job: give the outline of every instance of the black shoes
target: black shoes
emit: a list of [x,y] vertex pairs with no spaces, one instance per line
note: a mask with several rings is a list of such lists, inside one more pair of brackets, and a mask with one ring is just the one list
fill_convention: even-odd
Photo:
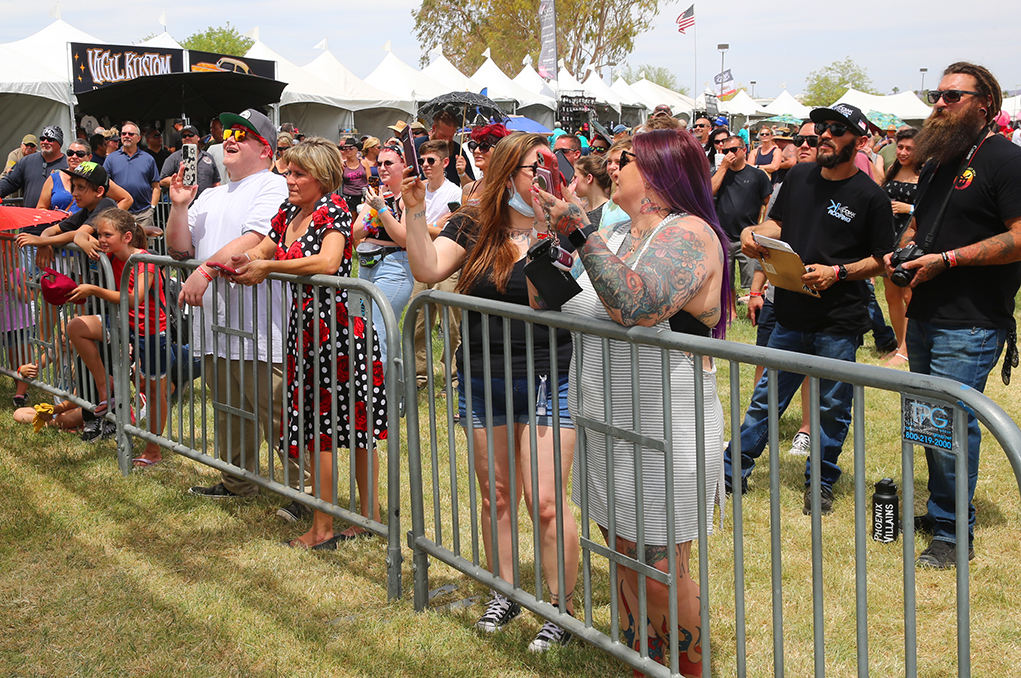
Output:
[[98,417],[86,423],[80,436],[82,441],[87,442],[91,442],[112,437],[116,434],[116,423],[107,420],[101,417]]
[[[823,485],[820,489],[820,511],[821,515],[828,515],[832,513],[834,496],[831,488]],[[808,516],[812,515],[811,498],[811,487],[806,487],[804,495],[804,499],[803,514]]]
[[296,523],[311,517],[313,513],[311,509],[296,501],[292,501],[291,503],[277,510],[276,515],[282,519],[290,523]]
[[[916,561],[917,567],[936,569],[951,569],[956,567],[957,550],[956,545],[942,540],[934,540],[927,549],[922,552]],[[969,547],[968,560],[973,560],[975,556],[974,548]]]
[[228,490],[222,482],[210,487],[195,486],[189,489],[189,494],[212,499],[227,499],[241,496]]

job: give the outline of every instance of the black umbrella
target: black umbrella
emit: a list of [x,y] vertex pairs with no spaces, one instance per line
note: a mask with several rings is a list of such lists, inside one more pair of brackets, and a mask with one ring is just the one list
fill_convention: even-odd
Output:
[[278,102],[286,83],[253,75],[230,72],[187,72],[142,77],[77,94],[78,108],[83,112],[97,117],[106,116],[116,120],[129,119],[144,120],[176,118],[182,115],[193,118],[212,118],[223,112],[237,112]]
[[438,96],[422,105],[419,110],[419,114],[431,121],[440,112],[445,110],[464,121],[468,119],[469,113],[473,119],[478,116],[485,118],[505,119],[506,115],[499,105],[484,95],[466,91],[456,91]]

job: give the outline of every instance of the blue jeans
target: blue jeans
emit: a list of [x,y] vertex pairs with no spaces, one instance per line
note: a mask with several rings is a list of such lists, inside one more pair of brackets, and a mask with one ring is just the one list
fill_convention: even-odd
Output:
[[[998,361],[1009,330],[1005,329],[947,327],[909,319],[906,340],[911,372],[951,378],[980,392],[984,391],[988,375]],[[929,516],[933,522],[935,539],[956,544],[955,511],[955,456],[952,452],[926,447],[925,452],[929,474],[928,487],[930,494],[927,506]],[[978,421],[969,408],[964,407],[968,414],[968,452],[969,542],[973,540],[975,509],[972,502],[978,477],[981,435]]]
[[[820,403],[819,408],[822,469],[820,480],[823,486],[831,488],[842,474],[837,462],[850,423],[853,389],[850,384],[828,380],[820,380]],[[787,329],[777,322],[767,345],[771,348],[855,362],[856,351],[861,344],[861,335],[813,333],[803,333]],[[741,477],[746,480],[751,474],[756,460],[764,451],[768,437],[768,380],[774,370],[767,369],[753,392],[751,402],[741,428]],[[776,375],[777,380],[779,416],[783,414],[804,379],[804,375],[780,370]],[[725,472],[728,478],[733,478],[730,444],[725,452]],[[806,461],[806,487],[810,478],[811,458]]]
[[[399,251],[388,255],[373,267],[359,267],[358,275],[360,279],[369,281],[376,285],[389,300],[395,316],[398,322],[411,297],[414,281],[406,251]],[[385,367],[387,357],[387,339],[385,326],[378,306],[373,302],[373,325],[380,348],[382,361]]]
[[[888,352],[897,349],[897,339],[894,330],[887,324],[881,308],[876,298],[873,282],[866,280],[870,295],[868,310],[876,349],[880,352]],[[883,284],[893,284],[887,281]]]

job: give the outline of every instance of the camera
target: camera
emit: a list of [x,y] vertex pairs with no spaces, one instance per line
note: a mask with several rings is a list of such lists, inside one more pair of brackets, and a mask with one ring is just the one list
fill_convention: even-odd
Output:
[[891,264],[895,269],[890,278],[891,282],[900,287],[907,287],[913,279],[918,269],[904,269],[903,264],[917,259],[924,255],[924,252],[920,246],[913,244],[909,244],[903,247],[895,249],[891,255]]

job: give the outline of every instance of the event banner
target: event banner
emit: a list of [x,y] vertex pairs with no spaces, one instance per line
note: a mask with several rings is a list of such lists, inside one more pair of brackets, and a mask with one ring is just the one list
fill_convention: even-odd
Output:
[[539,14],[541,33],[541,48],[537,71],[540,76],[548,80],[556,80],[558,71],[557,62],[556,19],[555,0],[540,0],[539,7]]
[[188,50],[190,72],[232,72],[255,75],[270,79],[275,79],[275,61],[243,57],[236,57],[230,55],[193,50]]
[[734,80],[730,69],[727,69],[714,77],[717,93],[716,91],[717,96],[725,96],[736,92]]
[[184,72],[183,50],[179,49],[150,47],[146,46],[126,46],[99,44],[71,43],[74,76],[73,81],[73,90],[75,94],[117,83],[132,80],[139,77]]

